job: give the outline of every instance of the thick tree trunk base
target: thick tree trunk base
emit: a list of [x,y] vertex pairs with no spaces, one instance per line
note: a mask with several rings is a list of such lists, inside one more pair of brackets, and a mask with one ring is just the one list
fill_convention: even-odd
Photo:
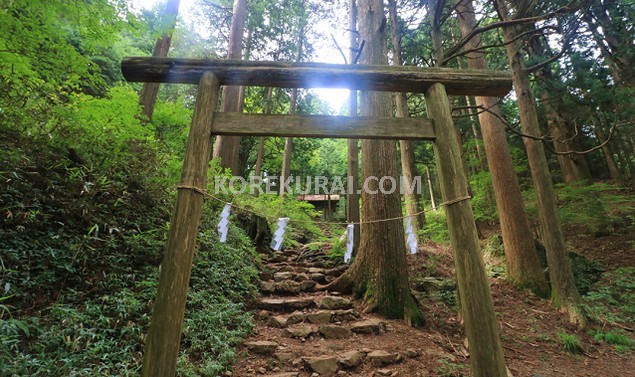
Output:
[[413,327],[420,327],[425,326],[426,322],[422,312],[415,299],[412,295],[409,289],[403,292],[395,292],[403,297],[388,296],[377,293],[381,291],[381,287],[376,286],[377,278],[373,278],[370,274],[364,274],[362,269],[352,267],[348,271],[332,282],[326,285],[320,286],[315,289],[335,291],[346,294],[351,294],[357,299],[362,299],[362,310],[364,313],[375,312],[390,319],[402,319],[409,325]]

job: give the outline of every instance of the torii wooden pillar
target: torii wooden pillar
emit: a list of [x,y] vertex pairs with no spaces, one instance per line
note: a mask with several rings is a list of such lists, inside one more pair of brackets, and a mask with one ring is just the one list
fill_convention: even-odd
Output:
[[[189,137],[182,175],[162,266],[157,297],[146,343],[142,375],[150,377],[174,377],[196,237],[200,220],[204,190],[212,135],[239,135],[405,139],[433,140],[442,192],[454,254],[460,296],[471,355],[472,371],[475,377],[506,377],[503,352],[467,189],[467,182],[460,156],[461,152],[454,128],[448,94],[488,96],[503,96],[511,90],[511,75],[506,72],[409,67],[319,64],[313,63],[254,62],[221,60],[156,58],[126,58],[122,64],[122,71],[128,81],[199,84],[197,101]],[[295,88],[338,87],[361,90],[412,92],[425,93],[429,119],[297,116],[215,113],[220,85],[244,85]]]

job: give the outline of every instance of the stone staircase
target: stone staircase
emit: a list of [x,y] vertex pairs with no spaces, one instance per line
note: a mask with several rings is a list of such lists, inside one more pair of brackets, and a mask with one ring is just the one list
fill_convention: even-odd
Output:
[[[414,331],[400,321],[387,321],[373,315],[361,313],[352,299],[337,292],[313,292],[316,284],[325,284],[335,279],[346,270],[347,266],[328,267],[328,263],[317,261],[298,261],[299,255],[295,251],[275,252],[268,258],[260,275],[260,285],[263,296],[254,303],[256,326],[251,337],[244,344],[243,357],[235,364],[233,372],[227,372],[226,376],[301,377],[330,376],[429,376],[423,372],[410,373],[399,367],[405,363],[417,364],[417,359],[427,356],[436,357],[445,352],[437,349],[434,355],[421,351],[421,344],[408,345],[399,334]],[[424,337],[422,341],[432,343]],[[399,327],[400,331],[395,331],[395,327]]]

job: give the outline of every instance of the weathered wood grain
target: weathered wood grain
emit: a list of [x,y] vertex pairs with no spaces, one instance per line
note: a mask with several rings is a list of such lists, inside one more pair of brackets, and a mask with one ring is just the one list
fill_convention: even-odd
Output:
[[305,115],[278,115],[227,113],[215,113],[212,129],[212,133],[218,135],[234,135],[323,138],[345,138],[435,140],[434,131],[432,120],[424,118],[387,118],[365,117],[329,116]]
[[290,88],[342,88],[364,90],[424,93],[426,89],[435,83],[441,83],[445,85],[447,93],[454,95],[505,96],[511,89],[511,76],[509,72],[442,68],[427,68],[408,66],[384,66],[313,63],[265,62],[226,60],[164,58],[152,57],[127,57],[122,62],[122,71],[127,81],[140,82],[184,83],[194,84],[198,83],[203,72],[209,71],[215,74],[222,85],[268,86]]
[[206,73],[201,79],[198,89],[198,96],[190,130],[180,183],[183,188],[178,191],[175,206],[167,239],[166,251],[162,262],[157,295],[152,314],[149,331],[146,342],[142,371],[142,377],[171,377],[175,376],[187,294],[191,273],[194,250],[202,211],[203,195],[192,188],[205,189],[210,155],[212,147],[211,140],[211,126],[218,101],[220,88],[217,78],[211,73]]
[[505,365],[494,308],[479,242],[478,236],[468,192],[468,185],[461,158],[461,149],[455,129],[448,97],[442,85],[436,83],[425,94],[427,110],[437,126],[437,139],[434,146],[440,185],[454,256],[459,296],[470,350],[473,375],[481,377],[506,377]]

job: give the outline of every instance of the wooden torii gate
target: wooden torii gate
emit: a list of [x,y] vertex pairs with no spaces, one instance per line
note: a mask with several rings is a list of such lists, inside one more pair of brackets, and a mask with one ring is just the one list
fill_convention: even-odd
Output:
[[[181,188],[178,192],[160,275],[158,290],[146,343],[142,375],[150,377],[164,376],[174,377],[196,238],[198,231],[213,135],[287,136],[333,138],[364,138],[433,140],[441,188],[454,255],[458,285],[472,361],[473,376],[503,377],[503,354],[491,297],[468,193],[466,177],[461,160],[461,150],[454,127],[448,95],[505,96],[511,89],[511,76],[508,72],[438,68],[300,63],[135,57],[122,60],[122,72],[128,81],[198,84],[198,91],[180,183]],[[359,90],[424,93],[429,119],[328,116],[264,115],[216,112],[221,85],[234,85],[297,88],[344,88]]]

